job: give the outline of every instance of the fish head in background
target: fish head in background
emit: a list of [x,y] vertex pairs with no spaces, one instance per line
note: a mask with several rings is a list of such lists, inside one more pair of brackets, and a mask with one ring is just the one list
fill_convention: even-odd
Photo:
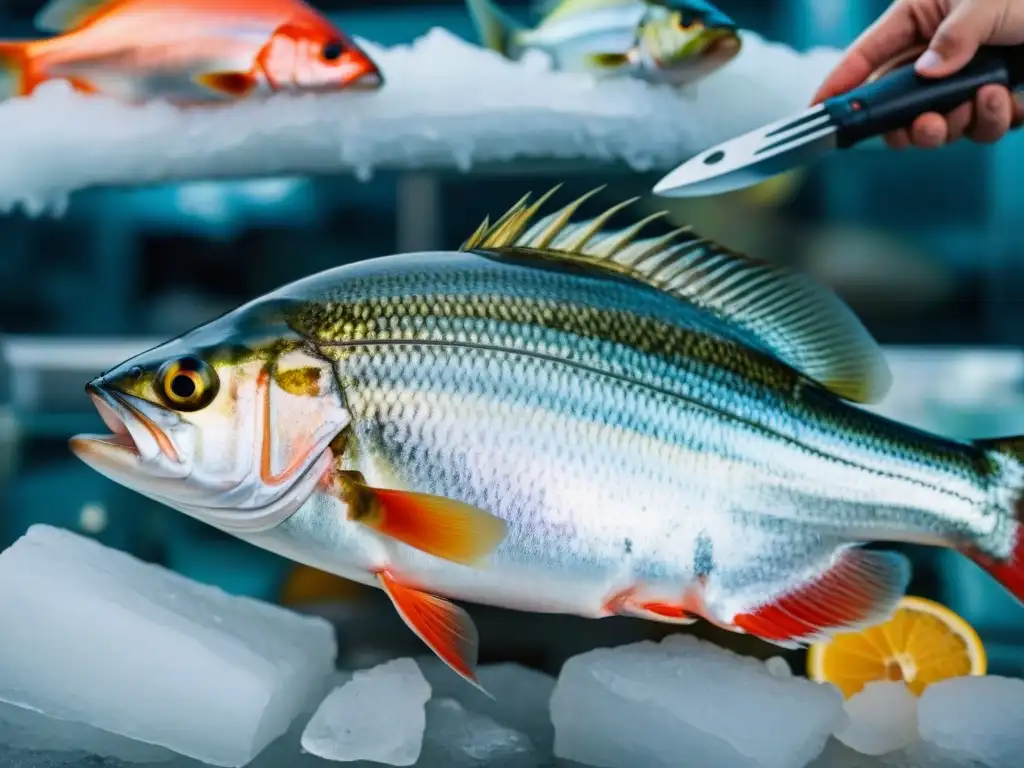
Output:
[[636,55],[644,75],[649,79],[659,82],[666,82],[678,87],[688,85],[702,79],[731,61],[740,52],[741,42],[736,23],[716,8],[699,0],[648,0],[648,7],[637,33]]
[[70,439],[71,451],[101,474],[142,494],[229,533],[241,535],[270,529],[295,512],[312,494],[334,461],[330,445],[350,420],[329,363],[309,353],[301,340],[291,337],[272,306],[257,301],[128,360],[90,382],[86,388],[111,435],[78,435]]
[[286,24],[278,28],[258,57],[258,64],[274,91],[323,92],[342,90],[377,90],[383,86],[384,78],[374,61],[350,38],[319,14],[313,13],[295,22]]

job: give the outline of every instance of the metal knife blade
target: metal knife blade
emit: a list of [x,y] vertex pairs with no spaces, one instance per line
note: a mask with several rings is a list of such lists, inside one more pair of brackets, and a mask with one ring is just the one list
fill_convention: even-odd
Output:
[[913,64],[906,64],[841,95],[833,97],[799,115],[775,123],[719,145],[694,157],[663,178],[654,188],[655,194],[671,197],[683,197],[713,195],[749,186],[805,163],[834,148],[845,149],[865,140],[911,124],[917,117],[927,112],[945,113],[974,98],[978,90],[988,84],[998,84],[1014,90],[1024,87],[1024,45],[1010,46],[982,46],[969,64],[946,78],[930,78],[917,74]]
[[654,194],[667,197],[686,197],[716,195],[753,185],[805,163],[835,148],[838,128],[822,104],[795,116],[781,120],[718,145],[695,156],[661,179],[653,189]]

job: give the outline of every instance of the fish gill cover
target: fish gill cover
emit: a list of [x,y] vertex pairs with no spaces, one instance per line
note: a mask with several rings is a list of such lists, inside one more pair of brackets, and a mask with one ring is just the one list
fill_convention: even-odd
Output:
[[133,107],[106,97],[75,94],[62,80],[44,84],[30,97],[0,102],[0,210],[22,207],[31,214],[62,210],[70,192],[98,185],[130,185],[211,178],[238,178],[288,174],[352,173],[364,181],[376,170],[436,169],[466,171],[478,165],[517,160],[573,160],[592,163],[620,163],[639,171],[668,168],[706,147],[806,106],[823,72],[838,60],[840,51],[820,48],[802,54],[744,30],[742,52],[729,65],[684,92],[632,80],[598,82],[584,74],[551,71],[541,53],[514,63],[437,27],[411,44],[385,48],[357,39],[382,70],[387,83],[381,91],[272,97],[209,110],[184,110],[160,101]]

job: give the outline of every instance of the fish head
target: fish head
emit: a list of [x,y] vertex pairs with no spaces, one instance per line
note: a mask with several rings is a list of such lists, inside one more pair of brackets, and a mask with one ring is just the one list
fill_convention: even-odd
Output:
[[650,79],[678,86],[691,84],[714,72],[733,59],[741,50],[741,41],[736,24],[716,9],[704,5],[689,7],[686,2],[669,5],[651,4],[638,31],[638,55]]
[[278,331],[277,323],[253,330],[265,333],[240,334],[238,320],[254,319],[229,315],[132,358],[87,383],[86,390],[111,434],[81,434],[70,439],[71,451],[103,475],[131,489],[236,536],[271,529],[300,508],[329,473],[335,459],[330,446],[350,421],[333,369],[302,340]]
[[273,35],[259,56],[259,64],[275,90],[297,92],[327,92],[345,90],[373,91],[383,87],[384,79],[378,67],[366,51],[326,19],[310,18],[301,22],[283,25]]

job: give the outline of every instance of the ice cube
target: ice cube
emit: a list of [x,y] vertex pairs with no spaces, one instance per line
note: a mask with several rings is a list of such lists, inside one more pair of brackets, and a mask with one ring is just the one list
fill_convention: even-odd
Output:
[[435,656],[423,656],[416,659],[432,688],[435,697],[449,697],[461,703],[466,709],[483,715],[506,727],[526,734],[541,754],[551,754],[554,732],[549,711],[549,704],[556,681],[550,675],[513,663],[482,664],[477,671],[479,682],[494,698],[490,698],[464,681]]
[[923,738],[946,751],[972,757],[982,762],[988,768],[1019,768],[1024,762],[1024,680],[995,676],[964,676],[938,682],[926,688],[919,701],[919,727]]
[[871,682],[866,685],[863,690],[849,699],[844,706],[849,719],[835,734],[836,738],[852,749],[867,755],[880,755],[905,748],[919,740],[917,721],[917,699],[903,682]]
[[605,768],[632,766],[677,768],[685,754],[686,765],[738,768],[790,768],[807,764],[822,751],[830,735],[845,719],[842,694],[835,686],[814,683],[802,678],[781,679],[772,675],[760,661],[739,655],[686,635],[673,635],[657,644],[648,641],[587,652],[565,662],[550,704],[556,733],[555,752],[558,756]]
[[301,740],[302,749],[322,758],[339,761],[369,760],[399,766],[414,765],[420,756],[425,726],[425,705],[431,695],[431,688],[415,662],[410,657],[387,662],[368,670],[356,671],[350,681],[332,691],[321,704],[303,732]]
[[221,766],[243,766],[284,731],[313,694],[322,694],[322,682],[333,668],[337,644],[330,624],[247,598],[235,597],[65,530],[37,524],[0,555],[0,700],[153,744]]
[[426,704],[426,728],[420,764],[430,768],[534,768],[540,764],[540,756],[527,735],[500,725],[490,718],[468,710],[453,698],[434,698]]
[[584,163],[624,163],[635,170],[668,169],[705,148],[805,108],[825,72],[839,60],[842,51],[827,48],[800,52],[744,30],[741,54],[694,89],[674,90],[625,77],[601,81],[581,73],[553,72],[540,53],[515,62],[437,27],[408,45],[385,47],[362,41],[385,75],[387,86],[375,93],[346,92],[317,95],[278,94],[261,101],[249,100],[213,109],[179,109],[161,102],[130,106],[105,96],[73,93],[65,84],[47,83],[28,98],[5,100],[0,107],[0,211],[22,204],[33,214],[60,210],[69,193],[85,187],[233,177],[356,173],[368,178],[373,170],[453,169],[515,161],[575,160]]

